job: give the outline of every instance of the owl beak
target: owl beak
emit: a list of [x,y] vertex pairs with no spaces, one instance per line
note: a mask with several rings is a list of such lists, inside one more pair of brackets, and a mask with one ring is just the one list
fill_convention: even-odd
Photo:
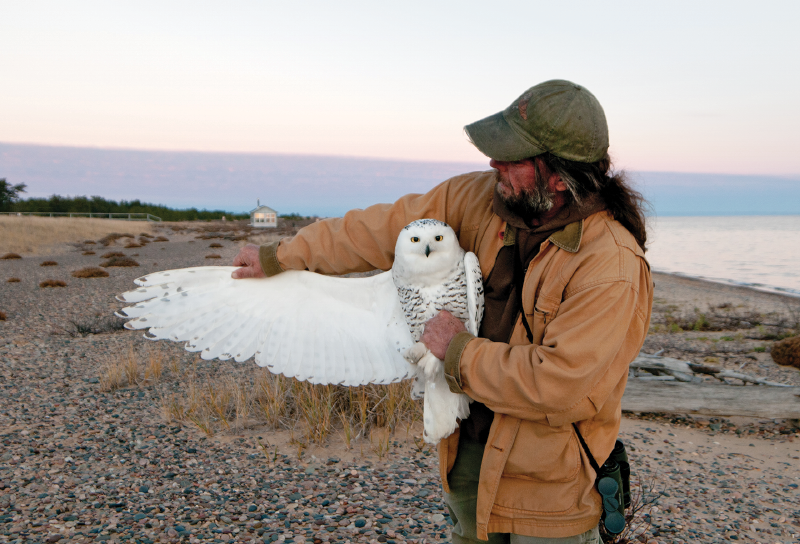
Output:
[[427,258],[431,252],[430,247],[430,245],[426,245],[425,252]]

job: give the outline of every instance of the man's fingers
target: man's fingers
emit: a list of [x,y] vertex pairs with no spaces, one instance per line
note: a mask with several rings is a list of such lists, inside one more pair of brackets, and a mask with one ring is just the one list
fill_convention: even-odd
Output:
[[248,244],[241,249],[234,259],[233,264],[235,266],[248,266],[253,264],[258,261],[258,246]]
[[252,278],[256,277],[256,273],[252,266],[245,266],[232,271],[232,278],[237,279],[241,279]]

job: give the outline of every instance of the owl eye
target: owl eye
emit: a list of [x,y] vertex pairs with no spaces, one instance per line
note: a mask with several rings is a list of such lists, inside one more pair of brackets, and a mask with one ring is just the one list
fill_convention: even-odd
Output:
[[420,241],[420,238],[415,236],[410,238],[413,243],[416,243]]
[[442,241],[443,237],[442,235],[437,235],[435,238],[436,241]]

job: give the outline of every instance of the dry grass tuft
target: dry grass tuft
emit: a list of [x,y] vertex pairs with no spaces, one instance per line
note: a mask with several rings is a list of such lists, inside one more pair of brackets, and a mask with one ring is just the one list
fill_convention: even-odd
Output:
[[5,260],[16,259],[20,259],[22,258],[19,254],[10,252],[5,254],[0,258],[1,259]]
[[169,242],[169,239],[163,236],[158,236],[151,241],[156,242]]
[[9,283],[14,283],[21,282],[20,278],[12,277],[11,277],[6,281]]
[[94,255],[97,253],[94,251],[89,250],[84,252],[81,254],[85,256],[90,255]]
[[142,244],[134,242],[129,242],[123,247],[127,249],[137,248],[141,248],[142,246]]
[[0,312],[0,321],[4,321],[7,319],[7,315],[5,312],[1,311]]
[[127,256],[124,253],[120,252],[108,252],[101,256],[101,258],[108,259],[116,257],[123,257]]
[[205,256],[206,259],[220,259],[221,257],[220,255],[216,254],[210,254]]
[[85,268],[75,271],[71,273],[72,276],[78,278],[88,278],[109,277],[109,273],[101,268],[97,267],[85,267]]
[[225,247],[221,244],[216,242],[209,245],[209,248],[220,248]]
[[59,287],[66,287],[67,285],[63,280],[57,280],[49,279],[40,283],[39,286],[40,288]]
[[105,268],[112,267],[136,267],[140,266],[138,262],[128,257],[113,257],[104,262],[100,266]]
[[272,374],[263,368],[254,368],[252,372],[237,373],[221,370],[219,375],[207,377],[202,381],[191,375],[181,390],[162,398],[162,412],[166,418],[194,424],[208,435],[262,425],[302,432],[302,438],[295,438],[296,445],[302,449],[308,441],[323,445],[331,434],[342,431],[349,448],[352,441],[362,439],[379,455],[384,455],[390,446],[390,436],[400,429],[409,429],[416,422],[421,420],[421,405],[410,398],[410,383],[362,386],[357,388],[328,385],[315,385]]
[[[24,255],[38,254],[45,255],[68,251],[66,244],[85,243],[99,239],[109,234],[130,228],[130,222],[121,220],[57,217],[38,217],[9,215],[0,217],[0,253],[13,252]],[[151,225],[140,225],[150,230]]]
[[[148,349],[144,355],[135,351],[133,346],[129,346],[128,350],[117,360],[106,365],[101,372],[100,379],[101,390],[110,392],[128,386],[143,386],[159,382],[164,373],[164,353],[155,347]],[[178,370],[173,367],[176,375]]]
[[85,245],[94,245],[97,243],[93,240],[84,240],[82,243]]
[[40,263],[40,266],[46,267],[47,266],[56,266],[59,264],[55,261],[51,260],[47,260]]
[[138,235],[141,237],[147,238],[151,238],[154,237],[150,234],[145,232],[142,232]]

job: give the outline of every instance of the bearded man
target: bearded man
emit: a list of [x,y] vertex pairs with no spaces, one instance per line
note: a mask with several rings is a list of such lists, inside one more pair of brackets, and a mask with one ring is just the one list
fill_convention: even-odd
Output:
[[444,497],[454,523],[452,542],[579,544],[600,541],[598,527],[603,503],[594,486],[596,474],[588,455],[601,465],[611,453],[617,437],[629,364],[642,346],[649,326],[653,285],[644,253],[646,235],[641,196],[630,188],[622,175],[611,172],[606,117],[597,99],[582,86],[556,79],[532,87],[503,111],[464,127],[472,143],[490,159],[491,171],[470,173],[446,180],[425,195],[409,194],[393,204],[380,204],[305,227],[294,238],[267,245],[245,247],[236,258],[234,277],[264,277],[290,269],[336,274],[391,269],[397,234],[411,221],[427,217],[444,221],[456,231],[461,246],[479,257],[485,289],[485,314],[478,337],[471,336],[454,316],[442,311],[427,323],[421,340],[444,364],[450,390],[471,396],[470,416],[438,447]]

